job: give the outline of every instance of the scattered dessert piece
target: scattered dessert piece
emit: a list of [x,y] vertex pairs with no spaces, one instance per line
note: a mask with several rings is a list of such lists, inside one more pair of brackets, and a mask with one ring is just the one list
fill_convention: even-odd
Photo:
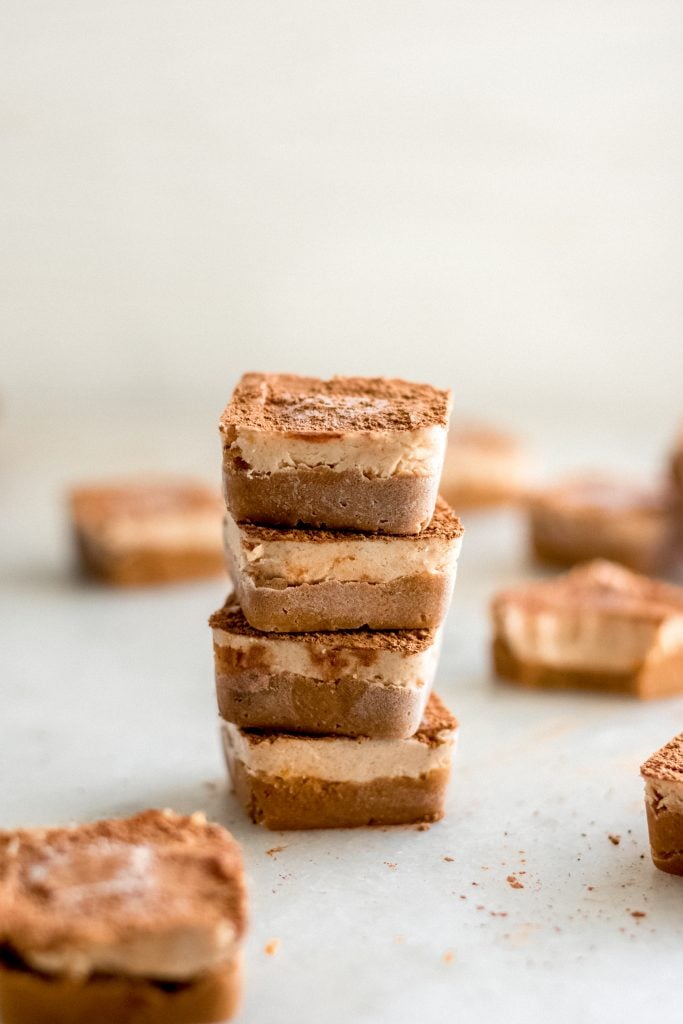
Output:
[[457,509],[489,507],[517,502],[526,493],[529,484],[530,470],[529,460],[522,444],[516,437],[489,427],[462,424],[451,427],[440,486],[440,491],[451,506]]
[[645,781],[645,801],[652,858],[656,868],[672,874],[683,875],[683,733],[681,733],[649,758],[641,768],[641,774]]
[[327,380],[289,375],[250,373],[242,377],[220,421],[226,501],[234,519],[283,526],[308,526],[399,534],[417,533],[427,526],[433,514],[443,462],[451,400],[450,392],[425,385],[384,378],[335,377]]
[[683,588],[651,580],[607,561],[596,560],[549,581],[535,582],[499,593],[492,602],[494,664],[498,675],[532,687],[569,687],[626,693],[643,698],[657,698],[683,692]]
[[601,474],[591,474],[576,477],[534,494],[529,501],[531,542],[536,558],[552,564],[568,566],[594,558],[607,558],[644,573],[657,573],[665,566],[670,535],[670,500],[665,488],[646,487]]
[[79,487],[70,494],[71,514],[82,567],[87,573],[108,583],[120,585],[142,585],[202,578],[225,574],[221,529],[223,502],[214,489],[198,482],[183,480],[161,480],[157,482],[126,482]]
[[228,721],[222,724],[225,754],[236,795],[254,821],[274,830],[404,824],[436,821],[442,817],[457,727],[457,721],[436,695],[431,694],[419,730],[409,739],[354,738],[339,736],[312,736],[278,732],[259,732],[243,730]]
[[213,632],[216,685],[219,710],[222,717],[241,727],[316,734],[342,734],[353,736],[408,738],[418,729],[433,681],[439,652],[439,631],[431,629],[376,632],[366,630],[288,634],[258,632],[248,624],[234,596],[209,619]]
[[239,945],[245,928],[245,892],[240,849],[230,834],[198,813],[186,818],[168,811],[149,810],[128,819],[105,820],[70,828],[34,829],[0,833],[0,1008],[4,1024],[201,1024],[232,1017],[239,999],[240,981]]
[[431,524],[419,535],[391,537],[377,534],[295,528],[278,528],[236,523],[228,512],[225,522],[225,545],[232,577],[245,618],[255,629],[280,632],[300,632],[368,628],[378,630],[428,628],[438,627],[445,616],[452,593],[463,530],[460,521],[440,498]]

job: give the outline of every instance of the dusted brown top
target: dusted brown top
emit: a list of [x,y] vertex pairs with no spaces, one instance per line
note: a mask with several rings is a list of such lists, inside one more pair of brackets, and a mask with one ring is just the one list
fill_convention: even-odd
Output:
[[642,777],[683,783],[683,732],[675,737],[647,760],[641,767],[641,773]]
[[546,489],[538,491],[532,496],[532,504],[540,508],[550,507],[586,515],[609,515],[629,513],[651,514],[665,516],[670,503],[669,495],[663,486],[647,486],[601,473],[587,473],[572,477]]
[[334,377],[329,380],[282,374],[247,373],[241,378],[220,421],[220,432],[227,434],[239,427],[256,430],[273,431],[289,435],[339,435],[350,432],[394,431],[410,430],[433,425],[447,427],[452,393],[424,384],[418,384],[388,378]]
[[241,522],[238,524],[242,540],[247,546],[255,546],[262,543],[279,542],[332,543],[354,542],[394,544],[398,541],[420,543],[438,538],[452,540],[461,537],[464,532],[464,527],[453,511],[443,498],[439,497],[436,502],[435,511],[431,521],[419,534],[411,534],[396,536],[381,534],[355,532],[342,530],[317,529],[302,527],[272,527]]
[[108,520],[124,518],[141,518],[163,514],[178,514],[205,510],[223,513],[224,506],[218,490],[201,482],[187,479],[160,479],[156,481],[133,480],[90,485],[74,488],[70,494],[70,502],[74,521],[80,525],[96,525]]
[[[458,728],[458,721],[436,694],[431,692],[419,728],[413,736],[406,739],[385,740],[398,746],[416,740],[429,746],[438,746],[445,741],[444,732],[452,733]],[[309,740],[318,743],[330,743],[349,742],[350,737],[331,735],[317,735],[297,734],[271,730],[240,729],[241,733],[252,747],[265,742],[267,743],[289,737],[298,742]],[[365,742],[374,742],[365,737],[355,737],[352,741],[361,744]]]
[[424,629],[381,631],[373,631],[366,628],[328,632],[289,633],[285,634],[267,633],[255,629],[248,624],[234,595],[230,595],[222,608],[211,615],[208,625],[226,632],[249,637],[264,643],[294,642],[313,645],[333,651],[340,648],[367,651],[377,650],[401,652],[406,655],[417,654],[431,647],[436,640],[437,629]]
[[550,580],[530,583],[501,592],[494,597],[492,604],[494,612],[503,604],[512,603],[534,611],[553,610],[557,611],[583,609],[600,612],[604,614],[656,622],[662,621],[673,615],[683,615],[683,588],[650,579],[606,560],[594,560]]
[[187,817],[168,811],[148,810],[128,819],[105,820],[69,828],[32,829],[0,832],[0,941],[20,952],[47,952],[68,943],[86,950],[97,944],[130,941],[183,926],[210,927],[227,920],[240,936],[245,929],[246,913],[242,860],[238,845],[224,828],[207,822],[201,813]]

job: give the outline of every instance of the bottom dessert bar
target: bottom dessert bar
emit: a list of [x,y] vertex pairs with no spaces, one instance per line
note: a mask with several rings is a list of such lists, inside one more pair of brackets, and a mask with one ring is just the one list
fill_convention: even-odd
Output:
[[0,957],[0,1011],[3,1024],[212,1024],[232,1018],[238,1009],[241,989],[241,957],[235,957],[231,963],[215,968],[188,982],[174,983],[155,981],[150,979],[101,975],[82,980],[37,973],[11,956]]
[[236,795],[253,821],[274,830],[393,825],[436,821],[442,818],[458,722],[436,695],[431,694],[419,730],[409,739],[375,739],[363,737],[311,736],[279,732],[259,732],[242,729],[226,721],[222,725],[225,754]]
[[202,813],[182,817],[171,812],[150,810],[127,819],[113,819],[65,828],[0,831],[0,1015],[4,1024],[212,1024],[230,1017],[238,1008],[241,980],[241,940],[245,929],[246,901],[241,854],[236,842],[224,828],[207,822]]
[[683,732],[648,759],[640,770],[645,782],[645,802],[652,859],[656,867],[670,874],[683,875]]

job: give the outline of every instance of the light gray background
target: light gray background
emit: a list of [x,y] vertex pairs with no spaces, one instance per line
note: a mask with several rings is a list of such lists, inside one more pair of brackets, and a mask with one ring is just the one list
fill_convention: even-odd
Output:
[[672,0],[482,0],[478,2],[298,2],[5,0],[0,11],[1,175],[4,387],[20,401],[136,402],[145,398],[220,407],[237,374],[247,368],[400,374],[450,383],[467,411],[563,408],[569,417],[606,402],[615,415],[652,415],[648,426],[679,414],[683,363],[681,338],[683,7]]

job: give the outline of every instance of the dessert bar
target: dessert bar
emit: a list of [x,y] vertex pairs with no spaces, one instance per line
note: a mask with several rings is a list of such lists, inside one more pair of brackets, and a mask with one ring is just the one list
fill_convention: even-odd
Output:
[[281,732],[260,732],[245,730],[225,721],[222,728],[226,758],[236,794],[253,821],[272,829],[303,829],[401,824],[436,821],[442,817],[457,727],[456,720],[436,695],[431,694],[419,730],[409,739],[352,738],[341,736],[312,736]]
[[32,829],[0,833],[0,1011],[4,1024],[201,1024],[226,1019],[236,1011],[240,986],[239,949],[245,926],[245,891],[240,850],[230,834],[198,813],[187,818],[168,811],[146,811],[129,819],[105,820],[70,828]]
[[329,380],[289,375],[250,373],[241,378],[220,421],[226,501],[234,519],[281,526],[308,526],[399,534],[417,533],[427,526],[433,514],[443,462],[451,400],[450,392],[424,385],[382,378],[335,377]]
[[265,631],[298,632],[367,628],[378,630],[428,628],[438,627],[445,616],[453,589],[463,530],[461,523],[441,498],[431,522],[421,534],[395,537],[339,531],[266,527],[236,522],[229,513],[225,520],[225,542],[232,579],[245,617],[252,627]]
[[379,632],[365,630],[283,634],[261,632],[250,627],[234,597],[229,597],[224,606],[210,618],[213,636],[217,698],[221,716],[241,727],[316,734],[339,734],[399,738],[410,737],[419,726],[432,684],[439,653],[439,631],[432,629]]
[[528,487],[530,471],[529,460],[520,441],[514,436],[488,427],[460,425],[450,429],[440,487],[440,492],[453,508],[459,511],[466,508],[481,508],[514,503],[523,497]]
[[596,560],[551,580],[526,584],[500,593],[492,600],[494,666],[499,675],[530,687],[569,687],[631,694],[643,698],[656,698],[683,692],[683,588],[651,580],[608,561]]
[[683,875],[683,732],[649,758],[641,768],[641,774],[645,782],[645,802],[652,858],[656,868],[672,874]]
[[153,482],[126,482],[79,487],[71,492],[70,500],[72,521],[81,565],[86,573],[107,583],[129,585],[163,583],[215,576],[225,574],[221,529],[223,502],[215,490],[200,483],[183,480]]

